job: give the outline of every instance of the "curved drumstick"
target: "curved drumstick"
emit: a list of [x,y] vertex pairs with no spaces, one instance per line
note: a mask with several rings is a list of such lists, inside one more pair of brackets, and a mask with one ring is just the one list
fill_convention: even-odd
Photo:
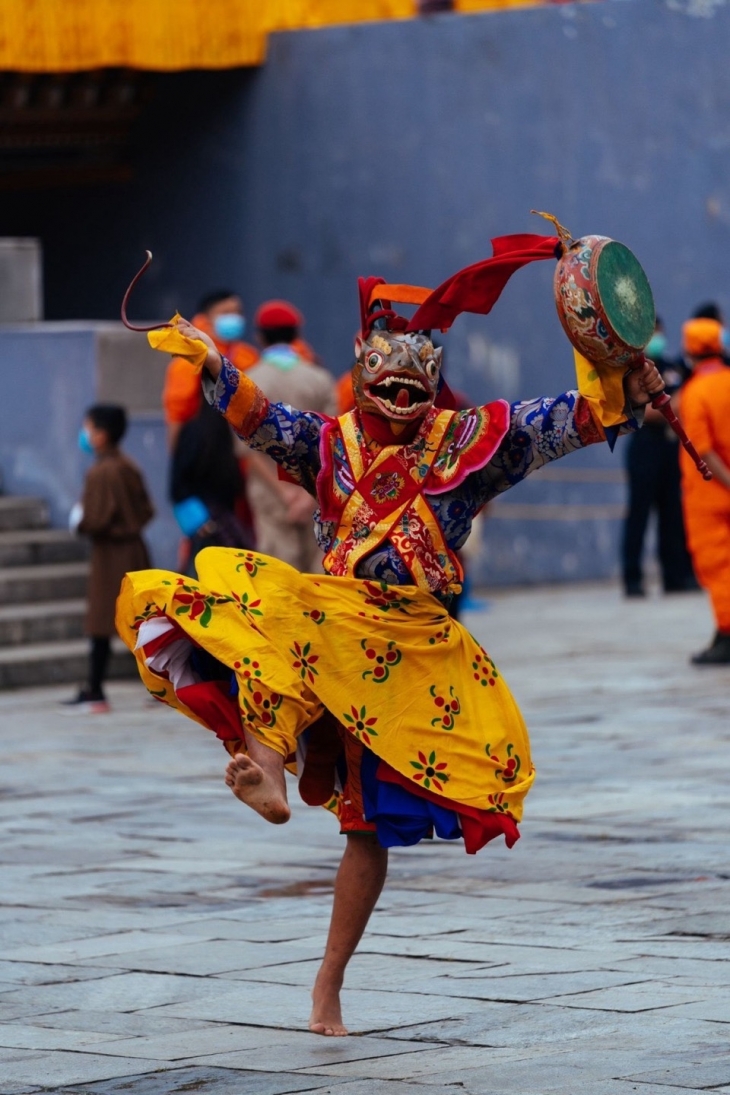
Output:
[[136,285],[151,264],[153,256],[151,251],[146,250],[146,259],[143,265],[133,278],[124,295],[121,306],[121,317],[122,321],[127,328],[136,332],[146,332],[164,328],[169,328],[175,326],[171,322],[140,326],[132,324],[128,319],[126,309],[131,294]]
[[[681,423],[675,414],[671,406],[671,399],[665,390],[651,398],[651,406],[662,414],[695,464],[698,470],[705,480],[710,480],[714,477],[708,466],[699,454],[686,433]],[[645,356],[638,361],[640,365],[649,360]]]

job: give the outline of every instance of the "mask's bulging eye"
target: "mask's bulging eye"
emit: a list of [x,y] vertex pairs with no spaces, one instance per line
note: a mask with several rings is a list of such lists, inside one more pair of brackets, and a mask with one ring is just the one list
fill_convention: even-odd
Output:
[[425,370],[427,376],[431,381],[435,378],[438,372],[438,365],[433,359],[429,359],[426,363]]
[[365,367],[371,372],[376,372],[382,363],[383,359],[379,353],[372,351],[365,356]]

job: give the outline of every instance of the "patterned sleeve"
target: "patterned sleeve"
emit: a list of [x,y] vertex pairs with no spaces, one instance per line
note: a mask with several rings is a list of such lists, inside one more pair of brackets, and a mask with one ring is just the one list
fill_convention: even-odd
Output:
[[271,457],[286,473],[288,477],[312,493],[316,493],[316,479],[320,469],[319,438],[324,418],[316,413],[298,411],[287,404],[270,402],[258,386],[223,357],[223,367],[216,382],[203,371],[203,392],[207,401],[225,417],[237,435],[250,447]]
[[493,458],[484,467],[469,477],[471,490],[475,492],[481,505],[523,480],[528,474],[569,453],[595,443],[604,441],[615,442],[616,436],[636,431],[640,427],[643,411],[633,408],[626,421],[609,436],[609,431],[600,426],[592,414],[588,402],[576,391],[569,391],[554,398],[543,398],[512,404],[509,429]]

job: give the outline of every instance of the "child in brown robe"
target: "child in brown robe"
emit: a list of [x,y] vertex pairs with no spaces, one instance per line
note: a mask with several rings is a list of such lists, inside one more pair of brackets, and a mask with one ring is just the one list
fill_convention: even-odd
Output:
[[86,477],[81,502],[81,517],[76,530],[91,540],[91,557],[87,599],[86,632],[91,638],[89,682],[69,704],[98,713],[109,710],[103,689],[110,653],[111,638],[116,632],[114,621],[116,600],[125,572],[149,568],[150,560],[141,532],[155,514],[140,470],[118,447],[127,429],[127,416],[123,407],[111,405],[94,405],[87,410],[79,439],[80,448],[96,458]]

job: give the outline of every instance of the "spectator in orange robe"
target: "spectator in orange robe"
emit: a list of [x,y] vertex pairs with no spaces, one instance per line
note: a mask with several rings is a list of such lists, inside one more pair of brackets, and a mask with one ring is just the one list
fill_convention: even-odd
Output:
[[[257,362],[259,354],[255,347],[242,340],[245,329],[245,318],[240,297],[229,290],[220,290],[204,297],[194,318],[194,325],[211,336],[218,350],[240,370],[246,370]],[[162,398],[168,434],[168,447],[173,452],[181,426],[197,416],[201,403],[200,377],[184,358],[172,358],[167,370]]]
[[684,515],[688,544],[698,581],[709,593],[717,629],[712,643],[690,660],[697,665],[730,665],[730,371],[724,358],[726,331],[719,319],[693,318],[683,326],[683,349],[692,366],[692,375],[680,392],[680,411],[683,424],[694,444],[713,474],[711,482],[703,479],[684,450],[680,450]]

